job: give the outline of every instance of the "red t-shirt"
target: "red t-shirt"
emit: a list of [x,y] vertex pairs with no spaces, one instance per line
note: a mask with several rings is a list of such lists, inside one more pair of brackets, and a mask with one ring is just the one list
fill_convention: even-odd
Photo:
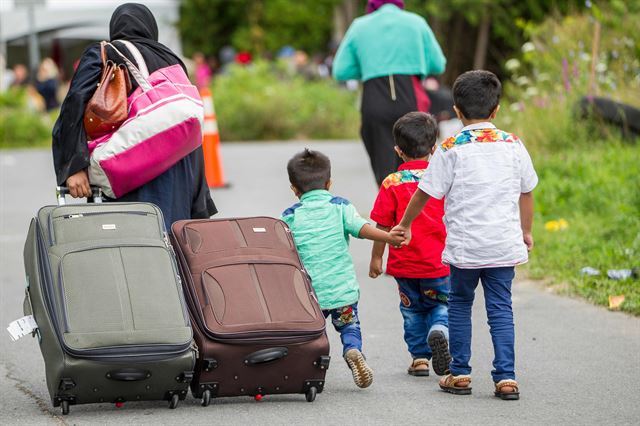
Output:
[[[430,198],[425,207],[412,224],[412,239],[408,246],[397,249],[390,246],[387,265],[387,274],[400,278],[437,278],[447,276],[450,268],[442,263],[442,253],[444,249],[446,234],[445,226],[442,219],[444,215],[444,200]],[[370,218],[381,226],[392,227],[398,224],[428,165],[426,161],[417,160],[406,162],[400,166],[398,172],[389,175],[383,182],[371,213]]]

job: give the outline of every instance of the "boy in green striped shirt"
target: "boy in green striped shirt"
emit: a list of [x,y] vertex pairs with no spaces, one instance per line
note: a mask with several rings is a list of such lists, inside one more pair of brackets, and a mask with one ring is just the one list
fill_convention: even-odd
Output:
[[373,380],[373,374],[362,353],[362,339],[358,314],[359,288],[352,259],[348,249],[349,236],[383,242],[396,246],[402,242],[403,238],[375,228],[359,215],[353,205],[346,199],[334,196],[329,191],[331,180],[330,159],[320,152],[305,149],[290,160],[287,167],[291,188],[300,201],[285,211],[281,217],[290,228],[303,263],[309,274],[321,308],[326,318],[330,316],[335,329],[340,333],[343,346],[343,355],[352,373],[355,384],[362,389],[370,386]]

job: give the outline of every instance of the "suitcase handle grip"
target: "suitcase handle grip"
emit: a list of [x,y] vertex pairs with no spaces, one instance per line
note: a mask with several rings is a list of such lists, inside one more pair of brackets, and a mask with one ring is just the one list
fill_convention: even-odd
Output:
[[[103,196],[101,188],[96,186],[91,186],[92,195],[86,199],[88,203],[101,203],[103,199]],[[56,186],[56,196],[58,205],[66,205],[65,195],[69,195],[70,191],[68,187],[64,186]]]
[[132,368],[124,368],[122,369],[109,371],[106,375],[107,378],[111,380],[122,381],[139,381],[144,380],[152,376],[150,371],[140,369]]
[[245,364],[250,365],[254,365],[261,364],[278,360],[285,357],[288,353],[288,349],[285,347],[275,347],[257,351],[247,356],[245,360]]

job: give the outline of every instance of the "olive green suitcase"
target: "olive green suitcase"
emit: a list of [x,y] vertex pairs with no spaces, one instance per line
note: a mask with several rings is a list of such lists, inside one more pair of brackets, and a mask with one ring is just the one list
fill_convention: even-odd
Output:
[[175,408],[180,400],[185,398],[193,373],[195,354],[190,325],[174,255],[165,231],[162,213],[156,206],[146,203],[93,203],[43,207],[31,223],[24,249],[24,259],[27,282],[25,314],[33,314],[38,327],[35,331],[45,363],[47,386],[54,406],[62,406],[63,415],[69,413],[69,405],[90,403],[150,400],[168,400],[170,408]]

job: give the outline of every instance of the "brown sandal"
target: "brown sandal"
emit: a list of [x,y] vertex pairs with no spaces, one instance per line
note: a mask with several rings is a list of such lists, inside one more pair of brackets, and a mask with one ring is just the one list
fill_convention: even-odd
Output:
[[429,360],[425,358],[417,358],[413,360],[411,365],[407,371],[409,375],[416,376],[429,376]]
[[471,376],[465,375],[453,376],[452,374],[448,374],[439,381],[439,385],[442,390],[456,395],[467,395],[471,394],[472,388],[470,385],[471,381]]
[[[502,380],[495,384],[495,390],[494,395],[504,400],[519,400],[519,392],[518,383],[514,380],[506,379]],[[511,391],[503,391],[504,387],[511,388]]]

